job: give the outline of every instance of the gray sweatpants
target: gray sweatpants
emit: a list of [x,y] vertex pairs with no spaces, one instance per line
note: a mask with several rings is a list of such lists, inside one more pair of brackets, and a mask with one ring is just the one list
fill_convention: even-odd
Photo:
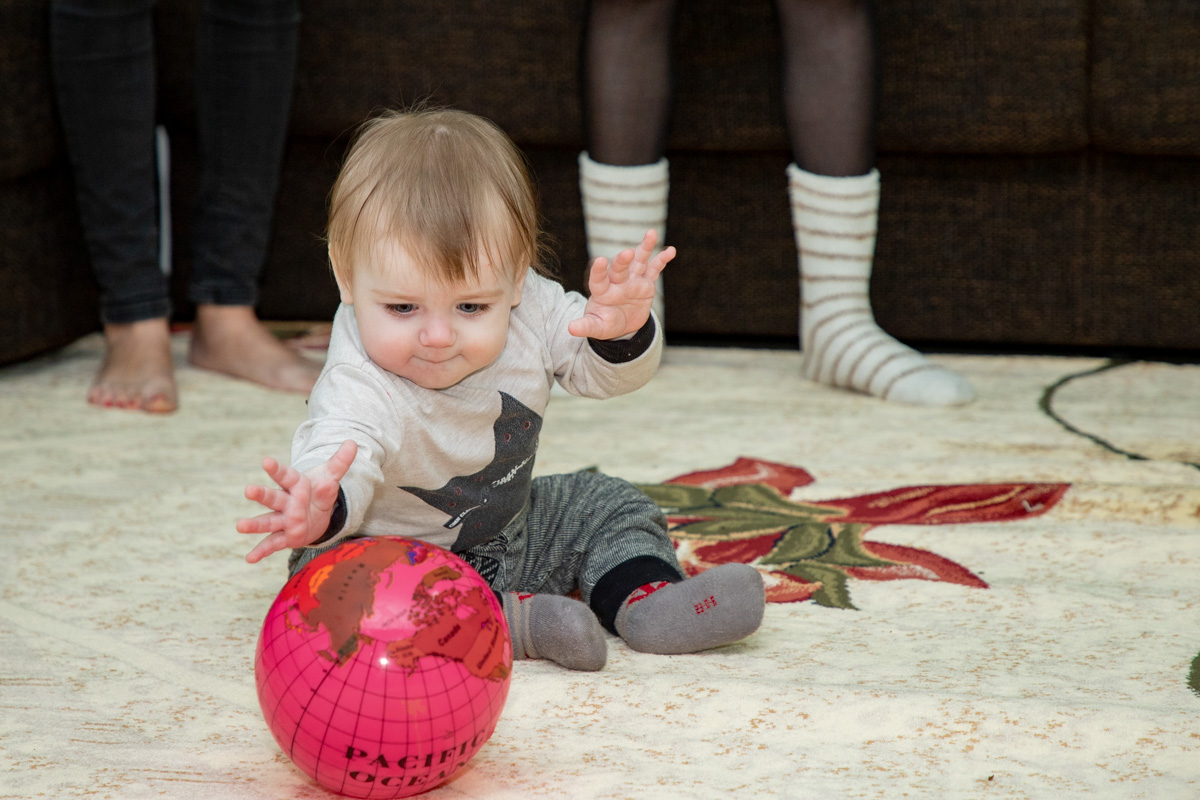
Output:
[[[564,595],[578,589],[584,602],[589,604],[595,584],[614,567],[639,556],[654,556],[672,566],[684,577],[678,565],[662,511],[648,496],[626,481],[595,472],[585,471],[534,478],[528,504],[496,537],[468,551],[456,553],[475,568],[495,590]],[[289,566],[292,575],[327,548],[312,548],[293,551]]]

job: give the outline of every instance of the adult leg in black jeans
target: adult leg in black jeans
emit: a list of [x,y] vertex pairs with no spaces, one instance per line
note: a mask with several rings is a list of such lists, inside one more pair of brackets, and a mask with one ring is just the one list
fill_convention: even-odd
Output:
[[[52,62],[61,118],[76,180],[78,204],[94,272],[100,289],[107,355],[87,398],[92,403],[158,412],[172,411],[177,404],[167,322],[170,310],[166,283],[159,269],[154,139],[155,71],[152,0],[54,0],[51,13]],[[204,152],[197,208],[197,257],[191,292],[198,303],[192,362],[278,388],[306,391],[315,379],[314,367],[278,343],[258,322],[253,310],[254,285],[262,266],[291,91],[297,20],[295,0],[205,0],[198,40],[197,89],[201,146]]]
[[292,92],[299,16],[297,0],[204,0],[197,40],[196,89],[201,171],[195,214],[194,264],[188,295],[197,305],[197,322],[190,349],[191,363],[280,389],[307,392],[316,380],[318,367],[284,346],[259,323],[254,312],[258,276],[265,261]]

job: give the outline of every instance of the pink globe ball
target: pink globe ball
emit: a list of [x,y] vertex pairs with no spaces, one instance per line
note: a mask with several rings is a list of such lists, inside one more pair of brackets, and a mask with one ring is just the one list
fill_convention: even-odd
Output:
[[508,695],[512,662],[511,640],[502,610],[491,588],[469,565],[448,551],[423,542],[395,537],[353,539],[314,559],[287,582],[267,614],[257,646],[255,669],[259,704],[275,740],[298,768],[331,791],[356,798],[394,798],[416,794],[438,786],[463,768],[493,733]]

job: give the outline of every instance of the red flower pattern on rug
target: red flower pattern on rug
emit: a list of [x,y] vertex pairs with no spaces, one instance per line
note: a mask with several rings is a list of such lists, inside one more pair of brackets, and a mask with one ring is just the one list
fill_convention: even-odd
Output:
[[908,486],[874,494],[811,502],[790,501],[792,490],[813,483],[815,478],[802,468],[748,458],[718,469],[689,473],[660,484],[639,486],[665,511],[681,564],[690,576],[722,563],[739,562],[753,565],[763,574],[769,602],[813,601],[831,607],[854,608],[849,595],[849,579],[877,581],[912,579],[947,582],[985,589],[987,584],[965,567],[927,550],[865,540],[866,532],[887,524],[939,525],[1020,520],[1046,513],[1062,498],[1070,485],[1058,483],[1023,483]]

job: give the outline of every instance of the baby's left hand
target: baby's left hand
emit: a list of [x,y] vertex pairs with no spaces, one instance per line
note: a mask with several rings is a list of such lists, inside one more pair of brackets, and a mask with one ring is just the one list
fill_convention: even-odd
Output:
[[645,323],[649,316],[656,289],[655,284],[660,272],[676,255],[675,247],[668,247],[651,259],[651,253],[657,241],[655,230],[649,230],[636,248],[622,251],[611,262],[601,256],[593,262],[589,275],[590,297],[584,311],[584,316],[569,323],[568,330],[573,336],[606,340],[616,339],[637,332]]

